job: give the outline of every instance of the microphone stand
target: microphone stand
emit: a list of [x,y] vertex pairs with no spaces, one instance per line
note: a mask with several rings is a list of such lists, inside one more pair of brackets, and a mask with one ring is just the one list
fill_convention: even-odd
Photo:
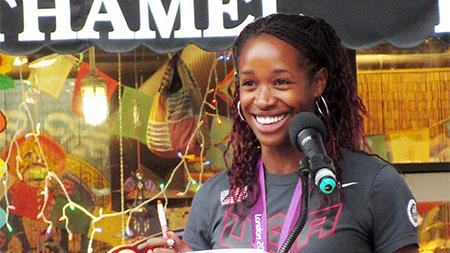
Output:
[[295,240],[302,230],[307,220],[308,203],[309,193],[308,188],[310,168],[309,163],[307,159],[302,159],[299,165],[299,172],[302,182],[302,190],[301,207],[300,214],[296,223],[289,234],[278,252],[279,253],[287,253],[290,249]]

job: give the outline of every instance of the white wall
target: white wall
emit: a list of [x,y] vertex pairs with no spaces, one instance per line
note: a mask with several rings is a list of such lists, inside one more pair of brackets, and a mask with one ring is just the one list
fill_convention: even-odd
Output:
[[424,173],[404,174],[405,179],[407,183],[414,195],[417,201],[450,201],[450,172],[445,173]]

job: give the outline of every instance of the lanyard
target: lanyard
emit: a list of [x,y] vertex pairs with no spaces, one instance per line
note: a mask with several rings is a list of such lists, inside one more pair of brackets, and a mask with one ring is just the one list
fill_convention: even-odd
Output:
[[[258,176],[257,181],[259,186],[260,192],[259,196],[251,210],[252,228],[252,245],[254,248],[263,250],[268,252],[268,243],[267,236],[268,238],[267,221],[267,213],[266,192],[265,185],[264,170],[262,160],[258,161]],[[292,226],[293,226],[299,215],[302,190],[301,183],[301,177],[298,182],[287,213],[286,218],[284,221],[279,239],[278,246],[278,251],[288,234]]]

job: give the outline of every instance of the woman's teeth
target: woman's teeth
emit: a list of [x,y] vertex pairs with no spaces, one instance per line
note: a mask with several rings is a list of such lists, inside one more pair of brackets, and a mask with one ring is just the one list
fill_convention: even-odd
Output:
[[285,118],[287,114],[282,114],[284,115],[274,116],[255,116],[257,122],[261,124],[271,124],[276,123],[280,121]]

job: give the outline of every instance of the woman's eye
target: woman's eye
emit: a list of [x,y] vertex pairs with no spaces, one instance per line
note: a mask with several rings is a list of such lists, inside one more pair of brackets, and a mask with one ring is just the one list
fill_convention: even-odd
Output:
[[275,85],[280,85],[287,84],[291,83],[289,81],[281,79],[277,79],[275,82]]
[[244,80],[241,85],[242,86],[251,86],[255,85],[255,82],[251,80]]

